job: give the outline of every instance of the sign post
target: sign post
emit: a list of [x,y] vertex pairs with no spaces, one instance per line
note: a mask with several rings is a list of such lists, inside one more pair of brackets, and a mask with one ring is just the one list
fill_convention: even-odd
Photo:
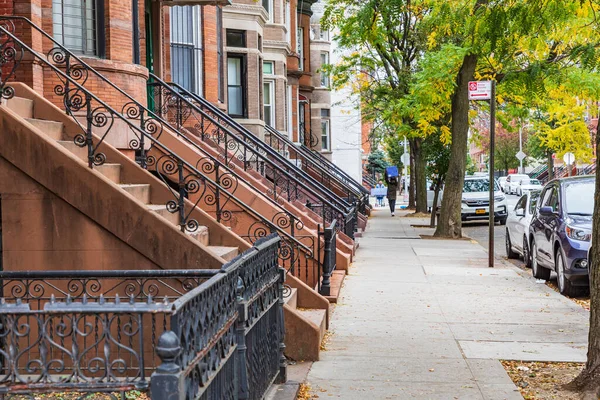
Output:
[[571,174],[571,167],[572,165],[575,161],[575,157],[573,153],[569,152],[568,152],[563,156],[563,160],[567,166],[567,176],[570,176]]
[[495,134],[496,105],[495,96],[495,81],[470,81],[468,84],[468,96],[469,100],[486,100],[490,102],[490,127],[489,172],[489,230],[488,253],[488,267],[494,268],[494,245],[495,209],[494,202],[495,198],[495,174],[494,176]]

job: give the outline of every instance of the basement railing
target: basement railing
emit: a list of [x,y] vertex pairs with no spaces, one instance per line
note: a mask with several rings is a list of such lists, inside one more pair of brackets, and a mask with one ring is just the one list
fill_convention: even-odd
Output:
[[[0,88],[3,99],[9,99],[14,96],[14,89],[6,83],[14,77],[25,55],[55,74],[58,80],[53,92],[62,98],[65,110],[81,128],[82,132],[75,137],[74,141],[78,146],[87,148],[89,168],[106,163],[106,156],[101,151],[102,144],[116,123],[126,126],[134,136],[128,146],[135,151],[138,164],[160,178],[171,191],[173,198],[166,204],[168,211],[179,214],[179,224],[182,231],[194,233],[200,224],[190,216],[196,206],[214,208],[217,221],[221,223],[234,223],[236,213],[243,213],[253,219],[245,234],[240,235],[252,243],[272,232],[277,232],[281,236],[280,257],[281,265],[294,274],[299,274],[300,267],[304,268],[307,278],[309,274],[309,260],[318,260],[314,254],[315,236],[302,233],[303,223],[282,208],[270,218],[266,218],[235,195],[240,180],[230,168],[225,168],[221,163],[207,164],[205,159],[197,160],[195,166],[179,156],[159,140],[165,128],[177,132],[170,124],[141,104],[60,44],[40,28],[24,17],[0,17],[0,61],[1,71]],[[23,24],[35,30],[52,43],[53,47],[45,55],[33,50],[14,35],[15,27],[14,22]],[[101,82],[96,82],[111,88],[127,101],[119,112],[100,99],[84,87],[91,75]],[[215,179],[208,177],[215,172]]]
[[166,118],[182,132],[193,132],[196,137],[203,141],[213,143],[215,149],[220,151],[220,156],[224,164],[241,166],[245,171],[255,171],[265,178],[270,187],[268,192],[275,199],[281,196],[291,202],[298,200],[322,217],[326,223],[339,218],[341,227],[348,236],[353,237],[353,226],[346,226],[345,222],[357,219],[348,215],[357,212],[356,207],[334,193],[311,176],[307,174],[226,114],[204,99],[174,83],[166,83],[152,75],[149,85],[153,90],[157,110],[166,114]]
[[130,391],[146,392],[151,400],[178,399],[262,399],[272,382],[286,381],[286,365],[283,353],[284,347],[283,297],[285,272],[278,266],[279,237],[273,235],[256,242],[255,246],[217,270],[44,271],[0,272],[2,296],[0,303],[0,396],[4,399],[37,399],[41,393],[69,392],[79,399],[129,399]]

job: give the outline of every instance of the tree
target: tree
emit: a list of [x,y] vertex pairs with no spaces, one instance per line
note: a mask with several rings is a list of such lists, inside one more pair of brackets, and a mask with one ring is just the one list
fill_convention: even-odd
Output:
[[424,153],[427,163],[427,167],[426,172],[433,185],[434,195],[431,212],[430,226],[434,227],[440,191],[447,174],[450,157],[450,147],[442,142],[439,133],[427,138],[424,143]]
[[[520,166],[520,161],[516,158],[516,154],[520,151],[520,146],[519,142],[520,138],[519,131],[521,123],[513,121],[509,122],[499,118],[496,124],[495,147],[495,169],[507,172]],[[489,116],[485,114],[485,117],[477,120],[474,124],[477,134],[475,139],[481,149],[489,153],[490,140],[489,133]],[[527,130],[522,130],[523,141],[527,139]]]
[[367,167],[367,171],[372,174],[382,174],[385,172],[385,168],[389,165],[386,159],[384,152],[378,149],[376,149],[369,154],[368,159]]
[[333,78],[332,86],[336,88],[351,85],[355,94],[359,94],[359,103],[363,118],[374,121],[385,127],[394,140],[405,136],[409,138],[411,150],[411,190],[416,190],[416,212],[425,212],[427,207],[426,198],[425,159],[420,155],[423,136],[411,116],[401,104],[404,97],[410,93],[416,64],[425,47],[425,37],[421,32],[420,25],[428,10],[423,1],[379,0],[368,0],[359,2],[354,0],[329,0],[323,20],[325,28],[340,32],[336,37],[339,46],[348,51],[338,65],[330,66],[329,71]]

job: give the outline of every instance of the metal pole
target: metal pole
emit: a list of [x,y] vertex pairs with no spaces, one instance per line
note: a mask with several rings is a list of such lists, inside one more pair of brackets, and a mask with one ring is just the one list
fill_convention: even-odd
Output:
[[[519,134],[519,149],[521,153],[522,151],[522,119],[520,119]],[[520,171],[518,171],[522,174],[524,174],[523,163],[523,159],[521,159],[520,162]]]
[[490,103],[490,143],[489,166],[489,250],[488,248],[489,255],[488,266],[493,269],[494,265],[494,231],[495,223],[494,202],[495,190],[494,167],[495,139],[495,123],[496,101],[495,99],[496,85],[495,81],[492,81],[492,87]]
[[[407,195],[407,186],[408,182],[407,175],[407,171],[408,171],[406,163],[402,159],[403,163],[404,185],[404,197],[408,196]],[[404,137],[404,154],[408,153],[407,152],[407,140],[405,135]]]

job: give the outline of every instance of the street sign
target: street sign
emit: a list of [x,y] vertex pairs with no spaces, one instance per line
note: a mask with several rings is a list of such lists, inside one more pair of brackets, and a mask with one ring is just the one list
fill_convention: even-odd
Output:
[[564,162],[568,165],[572,165],[575,161],[575,157],[573,153],[569,152],[567,152],[563,157]]
[[470,81],[468,84],[468,100],[490,100],[492,97],[492,81]]
[[520,151],[516,154],[516,158],[520,161],[521,161],[525,159],[527,155],[522,151]]
[[410,154],[408,153],[403,153],[401,157],[401,160],[404,165],[409,165],[410,163]]

